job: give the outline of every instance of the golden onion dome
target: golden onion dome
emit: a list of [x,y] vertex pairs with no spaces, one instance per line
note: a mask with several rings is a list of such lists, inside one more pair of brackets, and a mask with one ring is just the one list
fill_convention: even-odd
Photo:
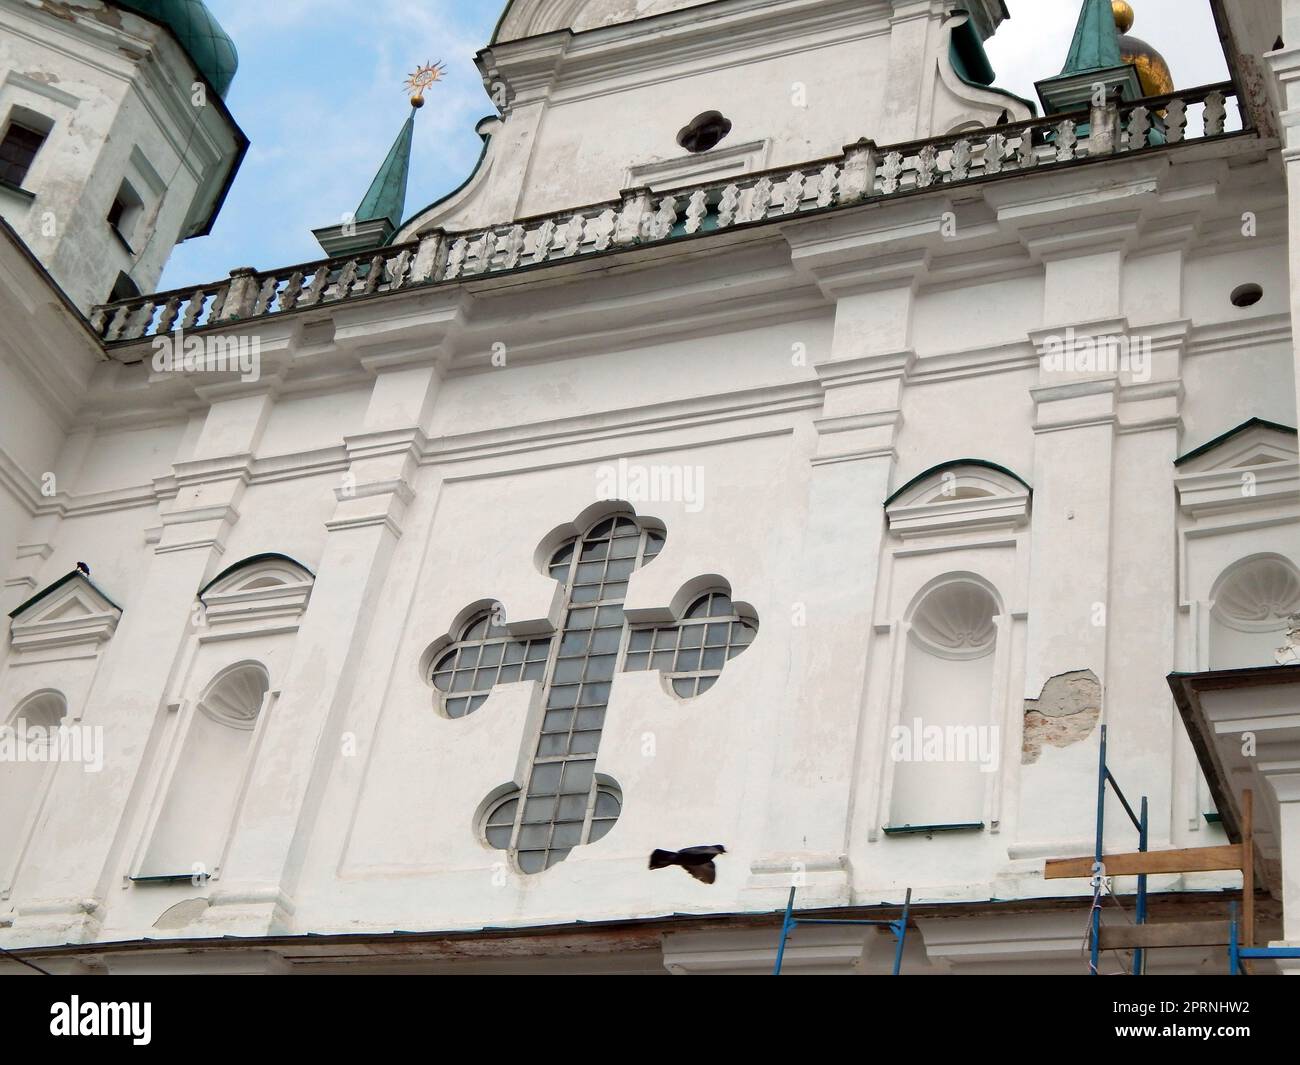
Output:
[[1112,0],[1112,8],[1117,28],[1120,32],[1119,43],[1123,61],[1136,68],[1145,96],[1162,96],[1175,92],[1175,83],[1168,64],[1160,53],[1144,41],[1128,34],[1135,21],[1134,8],[1125,0]]

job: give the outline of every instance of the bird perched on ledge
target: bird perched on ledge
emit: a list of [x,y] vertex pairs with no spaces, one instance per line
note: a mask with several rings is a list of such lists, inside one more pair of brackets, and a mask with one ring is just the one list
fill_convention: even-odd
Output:
[[714,884],[716,877],[715,856],[727,853],[723,845],[692,846],[679,851],[672,851],[657,849],[652,852],[649,862],[649,869],[654,870],[674,866],[679,866],[696,879],[706,884]]

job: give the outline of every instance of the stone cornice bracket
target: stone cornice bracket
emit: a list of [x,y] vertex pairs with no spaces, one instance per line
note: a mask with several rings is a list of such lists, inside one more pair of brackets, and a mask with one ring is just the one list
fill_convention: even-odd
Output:
[[325,524],[331,532],[377,526],[385,527],[396,539],[403,535],[402,520],[415,494],[413,483],[420,459],[428,444],[422,429],[416,428],[372,432],[344,437],[350,464],[341,484],[335,490],[337,505],[334,517]]
[[878,457],[894,458],[898,433],[902,425],[902,392],[917,360],[915,352],[908,350],[820,363],[814,368],[824,392],[823,416],[813,422],[817,437],[817,449],[812,461],[813,466]]
[[1115,426],[1118,422],[1119,382],[1113,378],[1098,380],[1086,380],[1065,384],[1031,388],[1030,393],[1036,404],[1036,415],[1033,430],[1037,434],[1101,425]]
[[495,45],[480,51],[475,58],[486,91],[503,114],[509,114],[517,104],[534,102],[547,97],[558,76],[574,36],[573,31],[566,29],[546,34]]
[[923,199],[878,205],[877,209],[789,225],[782,230],[791,250],[791,262],[796,271],[814,280],[829,301],[882,288],[894,288],[905,282],[915,287],[926,281],[934,252],[946,244],[943,232],[945,216],[953,209],[949,198]]
[[373,373],[401,365],[432,362],[446,366],[454,353],[454,341],[467,325],[475,298],[460,286],[427,290],[417,301],[396,304],[392,301],[373,301],[352,306],[339,306],[335,314],[333,344],[336,350],[351,352],[366,370]]
[[160,512],[162,533],[154,552],[161,554],[197,549],[207,549],[223,552],[227,536],[240,517],[238,506],[252,477],[253,456],[246,453],[224,457],[188,461],[173,465],[176,493],[161,503]]

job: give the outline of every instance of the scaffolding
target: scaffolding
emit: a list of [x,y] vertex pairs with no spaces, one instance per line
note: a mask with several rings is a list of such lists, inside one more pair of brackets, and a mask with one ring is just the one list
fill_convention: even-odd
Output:
[[[1103,950],[1134,950],[1132,975],[1143,975],[1148,948],[1223,946],[1229,949],[1229,973],[1242,974],[1242,960],[1300,957],[1300,948],[1257,948],[1255,944],[1253,794],[1244,790],[1240,844],[1150,852],[1147,796],[1140,799],[1140,814],[1136,814],[1107,763],[1107,726],[1101,726],[1097,795],[1095,847],[1092,858],[1052,859],[1045,862],[1045,879],[1092,877],[1093,899],[1089,924],[1089,974],[1100,975],[1100,955]],[[1235,902],[1229,922],[1188,922],[1147,925],[1148,875],[1213,871],[1240,871],[1243,877],[1242,899],[1243,919],[1239,924]],[[1109,876],[1138,875],[1138,887],[1134,926],[1109,929],[1101,925],[1101,903]],[[1139,836],[1139,851],[1108,856],[1104,852],[1105,801],[1108,785],[1114,792]]]
[[800,925],[835,925],[888,927],[895,938],[896,944],[892,975],[900,975],[912,894],[912,889],[908,887],[900,917],[896,921],[851,919],[826,919],[794,918],[794,909],[797,887],[791,886],[783,921],[781,938],[778,948],[773,975],[781,975],[786,946],[793,931]]

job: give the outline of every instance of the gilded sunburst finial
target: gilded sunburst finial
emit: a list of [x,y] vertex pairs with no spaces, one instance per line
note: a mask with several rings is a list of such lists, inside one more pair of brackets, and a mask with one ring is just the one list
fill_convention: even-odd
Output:
[[425,90],[434,84],[442,80],[446,72],[445,65],[440,61],[422,64],[409,76],[404,84],[404,88],[410,93],[410,101],[413,107],[418,108],[422,107],[425,101],[424,94]]

